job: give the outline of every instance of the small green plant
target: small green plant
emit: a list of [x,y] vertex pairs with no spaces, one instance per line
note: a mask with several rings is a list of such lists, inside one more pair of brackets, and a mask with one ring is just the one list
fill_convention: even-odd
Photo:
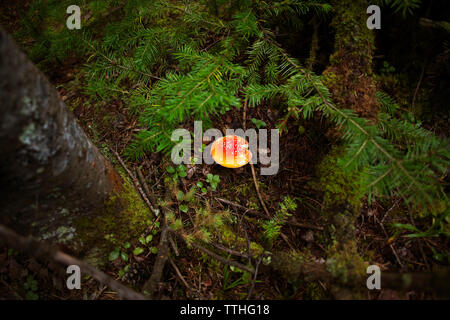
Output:
[[448,222],[450,215],[450,209],[449,209],[436,218],[433,218],[433,222],[431,226],[427,230],[423,231],[415,226],[408,224],[396,223],[392,225],[395,228],[399,229],[392,238],[394,238],[398,236],[402,230],[413,232],[404,236],[410,238],[425,238],[442,236],[446,237],[450,237],[450,232],[446,230],[446,225]]
[[279,236],[281,228],[286,222],[289,216],[291,216],[290,211],[294,211],[297,207],[294,199],[292,199],[288,196],[286,196],[283,201],[280,205],[280,211],[279,209],[271,220],[266,220],[262,226],[264,230],[264,237],[271,243]]
[[119,270],[118,274],[121,279],[123,279],[123,278],[126,272],[127,274],[128,270],[129,272],[130,266],[128,263],[123,269]]
[[7,253],[8,257],[13,256],[17,256],[19,252],[11,248],[9,248]]
[[252,118],[251,121],[256,127],[258,129],[263,128],[261,127],[265,127],[268,125],[263,121],[258,119]]
[[23,286],[26,291],[27,289],[26,298],[28,300],[37,300],[39,299],[39,295],[37,293],[38,286],[37,282],[32,275],[29,275],[26,280],[26,281]]
[[177,199],[180,203],[179,207],[180,211],[184,212],[185,213],[187,212],[189,207],[188,206],[186,203],[187,202],[192,202],[193,198],[194,200],[194,195],[196,191],[196,187],[194,186],[192,186],[189,191],[185,194],[183,191],[179,190],[177,192]]
[[383,62],[383,67],[380,68],[380,72],[383,73],[394,73],[395,71],[395,67],[391,65],[386,61]]
[[176,230],[181,229],[183,225],[181,219],[178,219],[176,218],[174,213],[172,212],[170,212],[166,214],[166,218],[169,225],[171,229]]
[[[223,290],[228,290],[240,285],[245,285],[251,282],[251,276],[249,272],[245,271],[233,266],[225,265],[224,269],[223,280]],[[233,274],[237,274],[240,273],[242,274],[237,279],[232,282],[231,281]]]
[[183,178],[187,176],[187,169],[185,165],[181,164],[175,168],[171,166],[167,167],[166,170],[169,174],[171,174],[173,179],[177,181],[178,177]]
[[[141,237],[140,236],[139,241],[142,245],[147,246],[151,243],[153,239],[153,235],[151,234],[150,234],[145,237]],[[144,252],[145,252],[145,248],[141,247],[137,247],[133,250],[133,253],[136,257]]]
[[114,250],[110,252],[109,257],[109,261],[113,261],[117,259],[120,256],[123,261],[127,262],[129,258],[128,254],[126,252],[131,246],[130,242],[125,242],[122,246],[118,246],[114,248]]
[[220,182],[220,177],[218,175],[214,175],[208,172],[206,182],[210,184],[212,192],[213,191],[215,191],[219,182]]
[[199,181],[198,181],[196,185],[197,185],[197,188],[198,186],[203,194],[207,192],[207,190],[204,186],[203,182]]
[[[152,233],[145,236],[141,236],[138,240],[140,244],[144,246],[144,247],[139,246],[134,249],[133,251],[133,255],[138,256],[145,252],[146,250],[151,244],[153,240],[153,236],[157,234],[160,224],[157,220],[157,222],[155,222],[152,228]],[[157,252],[157,248],[153,246],[149,248],[149,251],[153,253]]]

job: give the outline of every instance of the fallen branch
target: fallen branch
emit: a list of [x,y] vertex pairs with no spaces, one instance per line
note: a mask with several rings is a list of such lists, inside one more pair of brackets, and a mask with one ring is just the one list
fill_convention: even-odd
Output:
[[[156,291],[158,285],[161,279],[164,267],[167,261],[170,249],[169,248],[168,232],[170,229],[167,222],[166,215],[169,209],[166,205],[162,209],[162,228],[159,245],[158,246],[158,253],[154,264],[152,273],[150,277],[146,282],[143,287],[143,288],[149,295],[152,298]],[[170,192],[168,186],[166,186],[165,197],[166,202],[171,200]]]
[[161,279],[164,267],[168,258],[169,250],[168,245],[168,241],[167,237],[169,228],[164,218],[163,221],[163,228],[161,232],[160,241],[158,247],[158,252],[156,260],[154,264],[152,273],[150,277],[143,286],[143,290],[147,292],[150,297],[153,298],[159,283]]
[[142,189],[141,185],[137,179],[127,167],[126,165],[117,152],[109,148],[113,154],[114,154],[121,165],[125,170],[132,180],[133,183],[144,201],[154,214],[157,216],[159,215],[159,211],[155,209]]
[[143,300],[148,299],[143,295],[136,292],[120,283],[101,271],[98,270],[92,266],[65,253],[38,241],[30,237],[26,238],[16,233],[12,230],[0,224],[0,240],[6,243],[7,246],[25,253],[38,259],[55,261],[67,266],[72,265],[79,265],[81,272],[89,275],[104,285],[106,285],[117,293],[121,299],[136,300]]
[[142,184],[145,192],[148,198],[149,198],[151,202],[156,204],[157,202],[157,200],[153,193],[150,190],[143,175],[141,170],[138,168],[136,168],[136,170],[138,177]]

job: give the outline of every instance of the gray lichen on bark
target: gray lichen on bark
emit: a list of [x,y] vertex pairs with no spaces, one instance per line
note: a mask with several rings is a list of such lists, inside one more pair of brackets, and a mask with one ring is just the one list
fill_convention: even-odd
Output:
[[[121,189],[121,180],[111,165],[91,142],[76,121],[74,117],[59,97],[58,93],[45,77],[27,58],[17,47],[12,38],[0,27],[0,154],[0,222],[8,224],[23,234],[31,233],[43,239],[73,244],[77,237],[76,222],[80,217],[92,214],[99,214],[106,199],[115,191]],[[81,244],[77,239],[77,247]]]

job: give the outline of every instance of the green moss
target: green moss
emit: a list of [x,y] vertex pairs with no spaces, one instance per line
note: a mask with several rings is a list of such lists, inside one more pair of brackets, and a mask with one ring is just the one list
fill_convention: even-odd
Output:
[[323,204],[326,213],[328,209],[343,207],[348,208],[354,213],[361,207],[361,200],[365,193],[363,178],[358,172],[347,172],[339,165],[338,161],[343,152],[341,147],[333,147],[329,154],[324,158],[318,166],[316,172],[319,178],[319,181],[312,181],[311,186],[318,191],[323,192]]
[[357,247],[355,241],[348,241],[344,243],[340,243],[336,242],[330,250],[329,256],[326,262],[326,269],[332,276],[336,283],[342,285],[359,287],[366,276],[366,271],[367,265],[357,251]]
[[[255,210],[259,210],[261,209],[259,201],[255,189],[254,184],[252,178],[245,183],[231,188],[230,187],[230,192],[224,194],[229,198],[239,203],[242,199],[246,199],[245,206],[251,209]],[[260,182],[258,187],[261,189],[267,188],[264,184]]]
[[313,255],[307,250],[301,251],[295,250],[287,252],[283,251],[274,253],[271,260],[271,266],[276,270],[286,279],[292,282],[297,281],[303,275],[304,268],[304,264],[308,262],[312,261]]
[[336,88],[340,91],[338,92],[344,91],[343,88],[344,82],[343,84],[342,80],[335,72],[331,71],[328,71],[324,73],[322,77],[322,80],[325,86],[329,88]]
[[306,286],[305,292],[304,295],[304,299],[309,300],[323,300],[326,296],[324,290],[320,284],[316,282],[308,282]]
[[[124,182],[122,191],[119,193],[114,193],[105,201],[105,205],[97,215],[78,219],[76,226],[78,233],[82,238],[83,243],[83,247],[91,249],[86,255],[100,261],[103,257],[97,257],[98,252],[105,256],[109,252],[108,250],[115,245],[121,244],[127,241],[131,241],[138,238],[145,228],[151,224],[153,219],[152,215],[150,211],[134,188],[131,182],[122,174]],[[91,254],[94,249],[96,254]],[[103,249],[98,251],[99,246]]]
[[[247,252],[248,245],[247,240],[242,237],[238,236],[230,227],[226,225],[222,225],[219,229],[221,236],[222,243],[227,246],[241,252]],[[257,243],[252,241],[250,244],[250,254],[256,256],[261,255],[264,251],[263,247]]]
[[[362,0],[341,0],[334,6],[335,10],[335,14],[333,19],[331,25],[336,31],[335,38],[335,52],[330,58],[331,64],[339,64],[344,57],[344,52],[349,53],[356,58],[360,58],[371,62],[372,58],[372,53],[374,49],[374,34],[371,30],[367,28],[366,23],[367,16],[365,14],[367,7],[367,2]],[[366,72],[371,74],[370,64],[368,63]]]

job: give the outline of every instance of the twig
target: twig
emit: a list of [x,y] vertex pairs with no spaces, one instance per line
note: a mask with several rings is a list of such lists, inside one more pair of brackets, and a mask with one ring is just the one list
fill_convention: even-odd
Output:
[[252,283],[247,296],[247,300],[250,300],[252,292],[254,288],[256,281],[258,273],[259,267],[260,264],[263,258],[262,256],[258,261],[255,268],[255,272],[254,276],[252,280]]
[[[394,254],[394,257],[395,255],[397,261],[401,267],[402,269],[404,266],[399,257],[395,249],[392,244],[389,244],[390,247]],[[378,220],[377,220],[384,233],[387,238],[388,236],[388,235],[382,223]]]
[[268,218],[271,219],[271,217],[267,208],[262,198],[261,194],[259,190],[258,183],[257,181],[254,167],[252,163],[250,163],[251,167],[252,174],[255,187],[258,197],[263,208]]
[[179,252],[177,246],[174,241],[170,234],[170,232],[168,235],[168,239],[171,246],[176,256],[179,256]]
[[[248,271],[248,272],[253,274],[254,270],[240,263],[233,260],[227,259],[209,250],[194,242],[192,242],[191,245],[196,248],[212,257],[217,260],[225,264],[231,265],[236,267],[242,270]],[[184,240],[185,240],[183,236],[173,230],[169,230],[172,232],[177,236]]]
[[186,287],[189,291],[191,289],[190,287],[183,276],[178,268],[171,257],[169,256],[168,255],[168,259],[170,263],[174,269],[178,277],[181,281]]
[[264,216],[257,211],[249,208],[247,208],[239,204],[226,199],[216,197],[214,198],[218,201],[232,206],[254,214]]
[[423,78],[425,68],[425,64],[422,69],[422,71],[416,87],[413,97],[411,107],[411,111],[414,111],[414,107],[417,93],[418,93],[419,88]]
[[246,258],[250,258],[253,257],[249,254],[243,253],[226,247],[216,243],[211,242],[211,245],[218,249],[223,251],[232,255],[238,256]]
[[152,273],[150,277],[146,282],[142,288],[148,293],[152,299],[156,291],[158,285],[161,279],[163,270],[168,257],[169,252],[168,243],[167,237],[169,228],[164,218],[162,223],[164,223],[163,228],[161,232],[160,241],[158,247],[158,254],[156,260],[154,264]]
[[140,169],[138,168],[134,169],[137,173],[137,175],[142,184],[147,196],[150,200],[152,203],[156,204],[157,202],[156,198],[152,192],[150,190],[142,173]]
[[247,104],[247,100],[246,98],[244,102],[243,115],[242,124],[245,132],[246,129],[246,120]]
[[103,286],[100,290],[91,295],[90,300],[96,300],[102,295],[105,290],[106,290],[107,286]]
[[146,297],[125,286],[101,271],[98,270],[90,265],[67,254],[42,243],[30,237],[26,238],[19,235],[10,229],[0,224],[0,240],[2,240],[10,247],[28,254],[39,259],[55,261],[67,266],[71,265],[75,265],[79,266],[82,272],[89,275],[101,283],[116,291],[120,298],[134,300],[145,300]]
[[[153,194],[154,193],[151,193],[139,168],[136,168],[137,174],[139,179],[144,187],[145,191],[147,195],[153,203],[157,203],[156,199]],[[148,234],[152,232],[156,225],[156,224],[160,219],[161,215],[159,214],[161,210],[157,209],[156,210],[158,214],[156,218],[151,226],[144,231]],[[146,257],[151,253],[149,252]]]
[[[254,166],[250,161],[251,170],[254,183],[257,194],[263,208],[268,218],[270,219],[271,217],[267,208],[264,202],[260,193],[259,188],[257,181],[255,171]],[[243,111],[243,115],[242,124],[245,131],[246,129],[246,119],[247,103],[249,102],[245,98]]]
[[132,180],[133,183],[144,201],[154,214],[157,216],[159,215],[159,211],[154,208],[150,202],[146,195],[142,189],[138,180],[137,179],[127,167],[126,165],[119,155],[116,151],[109,148],[114,155],[115,155],[119,162],[126,171]]
[[10,286],[7,282],[2,279],[0,279],[1,282],[15,295],[18,300],[23,300],[23,298]]
[[292,250],[295,250],[296,249],[290,242],[288,238],[285,234],[281,232],[280,235],[282,238],[288,245]]

